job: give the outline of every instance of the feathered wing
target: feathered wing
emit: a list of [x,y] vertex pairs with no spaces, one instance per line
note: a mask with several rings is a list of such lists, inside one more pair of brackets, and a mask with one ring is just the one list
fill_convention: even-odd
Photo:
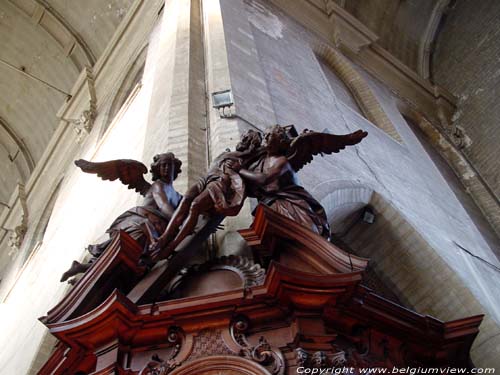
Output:
[[369,134],[365,131],[359,130],[358,131],[344,135],[337,135],[312,131],[306,132],[293,139],[290,145],[290,150],[287,156],[290,164],[295,171],[299,171],[303,166],[311,162],[315,155],[336,153],[348,146],[357,144],[365,137]]
[[133,189],[145,197],[151,186],[144,178],[144,176],[148,171],[147,167],[140,162],[134,160],[126,159],[113,160],[104,162],[91,162],[81,159],[75,161],[75,163],[83,172],[96,174],[104,180],[108,180],[113,181],[118,179],[130,189]]

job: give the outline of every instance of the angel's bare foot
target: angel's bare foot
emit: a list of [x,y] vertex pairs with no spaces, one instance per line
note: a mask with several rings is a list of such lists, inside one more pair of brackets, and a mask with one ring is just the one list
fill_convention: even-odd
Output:
[[84,272],[89,268],[90,268],[91,263],[82,264],[77,261],[73,261],[71,267],[65,272],[63,274],[60,280],[62,282],[66,281],[67,280],[71,277]]
[[168,246],[163,249],[160,249],[160,251],[156,251],[156,252],[152,254],[152,258],[157,261],[160,260],[165,259],[169,259],[172,254],[175,247],[174,243],[170,243]]

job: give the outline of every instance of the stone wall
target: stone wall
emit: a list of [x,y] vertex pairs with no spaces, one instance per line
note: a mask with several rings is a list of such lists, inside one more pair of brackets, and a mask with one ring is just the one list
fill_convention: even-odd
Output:
[[[333,156],[318,158],[299,173],[303,186],[319,198],[328,196],[342,180],[360,183],[379,193],[390,205],[394,206],[433,250],[444,265],[449,268],[477,301],[465,314],[483,312],[497,325],[500,320],[500,310],[495,302],[499,296],[494,286],[500,280],[500,274],[484,262],[464,253],[459,246],[468,249],[485,260],[499,266],[495,254],[481,235],[448,183],[398,110],[398,102],[390,90],[356,65],[352,65],[364,78],[401,140],[397,141],[384,131],[338,100],[313,50],[318,43],[328,43],[312,32],[308,31],[277,8],[256,0],[239,2],[221,0],[228,57],[237,114],[259,126],[269,125],[268,118],[274,118],[281,124],[295,124],[299,131],[305,128],[320,131],[326,128],[334,133],[347,133],[360,128],[368,131],[369,135],[361,144]],[[475,357],[483,364],[492,363],[494,357],[491,353],[486,357],[474,353]],[[418,290],[418,285],[413,291],[409,290],[405,300],[410,300],[412,293],[426,294],[425,290]],[[436,306],[445,302],[429,297]],[[409,256],[420,257],[418,247]],[[387,259],[388,263],[399,261]],[[392,263],[397,269],[399,263]],[[491,330],[485,325],[486,332]],[[443,288],[447,288],[445,280]]]
[[[337,98],[336,87],[320,65],[315,48],[319,45],[335,46],[301,26],[268,2],[253,0],[166,1],[164,12],[158,15],[162,0],[152,2],[137,1],[94,69],[97,98],[97,117],[92,132],[77,135],[69,124],[61,122],[46,152],[26,187],[28,205],[33,212],[24,246],[7,261],[0,290],[2,322],[0,344],[0,368],[8,373],[25,373],[33,362],[32,372],[42,361],[35,358],[47,328],[37,321],[68,289],[57,280],[72,260],[84,257],[83,247],[97,240],[115,216],[137,203],[137,194],[127,191],[118,183],[103,182],[74,168],[72,161],[81,157],[96,161],[118,158],[134,158],[148,163],[151,155],[173,147],[183,159],[185,171],[177,185],[181,191],[202,173],[208,161],[227,147],[233,147],[242,131],[249,127],[263,128],[275,123],[296,125],[297,129],[327,130],[340,134],[360,129],[368,130],[369,136],[358,146],[349,148],[336,155],[318,158],[299,173],[303,185],[333,213],[335,201],[331,196],[342,187],[358,185],[376,193],[400,216],[391,222],[391,211],[379,212],[388,226],[410,225],[414,230],[415,246],[405,252],[407,266],[416,274],[422,261],[434,276],[444,269],[450,277],[441,280],[443,291],[453,287],[456,298],[464,295],[463,308],[449,314],[448,302],[439,300],[443,295],[427,292],[433,280],[426,279],[426,288],[402,288],[401,299],[415,306],[417,297],[429,304],[421,312],[431,312],[449,319],[483,311],[488,315],[484,331],[492,333],[500,321],[500,308],[497,303],[499,274],[482,261],[463,252],[459,246],[495,265],[499,264],[488,243],[484,240],[448,183],[398,110],[398,103],[390,89],[342,55],[342,66],[354,74],[366,94],[355,98],[367,108],[376,108],[384,121],[374,124]],[[112,106],[122,89],[131,67],[147,47],[143,80],[110,124],[108,117]],[[247,226],[251,218],[248,204],[239,217],[226,222],[225,231],[219,233],[219,255],[240,252],[241,241],[234,230]],[[236,118],[222,119],[210,105],[210,93],[232,88]],[[88,105],[83,72],[73,90],[74,98],[59,111],[70,119]],[[486,344],[474,354],[478,365],[489,365],[498,353],[496,346]],[[402,278],[398,256],[385,259],[386,270]],[[421,253],[424,247],[435,261],[427,264]],[[7,243],[1,243],[2,263],[6,258]],[[40,350],[41,355],[47,355],[50,339]],[[45,233],[40,243],[32,241],[41,231]],[[20,203],[16,201],[13,213],[20,214]],[[461,295],[457,285],[464,287]]]
[[454,124],[463,128],[472,141],[471,145],[463,150],[496,196],[498,207],[500,194],[500,167],[498,169],[500,133],[498,129],[498,120],[500,116],[500,103],[498,99],[500,82],[500,43],[498,21],[500,17],[500,2],[493,0],[475,1],[471,0],[457,1],[449,12],[436,39],[436,48],[432,62],[432,74],[435,82],[445,87],[458,97],[458,107],[454,119]]
[[[69,267],[73,259],[81,260],[87,255],[84,249],[88,244],[97,242],[117,215],[135,205],[139,196],[119,183],[104,182],[95,176],[81,173],[73,164],[73,160],[80,158],[95,161],[130,158],[142,161],[148,111],[152,90],[154,65],[147,66],[141,84],[135,89],[110,124],[108,117],[109,110],[132,66],[146,46],[150,45],[148,54],[153,56],[158,35],[158,28],[153,32],[154,27],[158,22],[158,12],[162,2],[156,1],[146,5],[136,2],[120,27],[106,51],[94,66],[95,86],[98,98],[97,115],[91,132],[77,134],[70,123],[61,122],[45,153],[26,186],[27,201],[30,215],[26,237],[20,249],[9,255],[7,240],[0,243],[3,264],[0,294],[0,329],[2,333],[0,340],[0,372],[12,374],[34,373],[52,350],[53,340],[46,338],[47,328],[37,320],[57,303],[68,290],[69,284],[59,282],[62,272]],[[62,104],[61,112],[68,118],[73,118],[89,104],[83,72],[73,89],[73,100]],[[20,203],[16,201],[11,212],[14,218],[18,212]]]

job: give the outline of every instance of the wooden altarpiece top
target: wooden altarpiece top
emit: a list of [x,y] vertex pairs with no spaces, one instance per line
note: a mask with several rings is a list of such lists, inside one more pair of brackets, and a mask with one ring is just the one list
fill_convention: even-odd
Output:
[[239,231],[254,254],[255,261],[235,256],[218,258],[197,266],[182,268],[182,257],[189,258],[197,249],[188,249],[168,262],[161,261],[145,276],[145,268],[138,265],[142,249],[125,231],[115,237],[106,251],[76,284],[70,292],[41,320],[59,341],[53,353],[38,374],[120,374],[124,375],[195,374],[295,374],[298,368],[350,368],[353,374],[366,367],[469,367],[469,351],[482,319],[478,316],[446,322],[418,314],[383,298],[361,284],[368,260],[351,255],[299,224],[263,205],[258,205],[252,227]]

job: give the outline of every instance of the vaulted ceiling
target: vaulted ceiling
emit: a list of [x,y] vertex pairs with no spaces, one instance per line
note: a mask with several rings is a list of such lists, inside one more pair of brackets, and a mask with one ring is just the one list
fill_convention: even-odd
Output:
[[103,52],[118,25],[134,0],[1,0],[0,5],[0,169],[0,202],[6,204],[18,181],[25,182],[47,146],[50,139],[59,123],[56,113],[66,99],[83,66],[92,66]]
[[390,52],[402,62],[425,78],[429,77],[429,57],[441,19],[451,0],[336,0],[337,4],[341,6],[379,36],[379,44]]
[[[59,123],[56,113],[66,99],[83,66],[92,66],[103,52],[114,32],[134,0],[0,0],[0,171],[0,204],[7,203],[18,181],[25,182],[47,146],[50,139]],[[408,66],[424,76],[428,76],[429,53],[443,10],[451,0],[292,0],[297,1],[310,1],[326,9],[329,2],[335,2],[361,21],[379,36],[379,43]],[[56,88],[52,88],[32,77],[42,80]]]

